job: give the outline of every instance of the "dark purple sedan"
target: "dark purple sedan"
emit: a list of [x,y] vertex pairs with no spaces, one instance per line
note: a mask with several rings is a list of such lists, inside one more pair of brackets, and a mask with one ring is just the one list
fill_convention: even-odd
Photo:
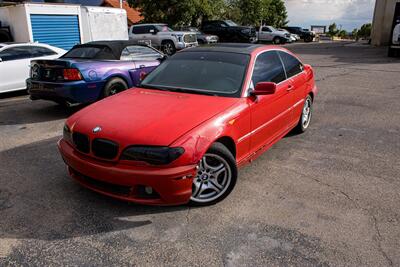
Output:
[[32,100],[41,99],[49,100],[68,105],[83,103],[90,103],[133,87],[137,86],[145,75],[150,72],[160,64],[166,57],[159,51],[146,45],[135,44],[130,41],[99,41],[75,46],[68,52],[57,60],[35,60],[31,62],[31,72],[30,77],[27,81],[27,85],[28,91]]

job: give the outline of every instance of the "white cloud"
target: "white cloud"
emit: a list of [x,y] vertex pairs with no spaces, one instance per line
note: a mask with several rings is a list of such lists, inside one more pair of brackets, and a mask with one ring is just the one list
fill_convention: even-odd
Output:
[[334,21],[338,25],[342,25],[343,29],[350,30],[372,21],[374,7],[375,5],[375,0],[284,0],[287,8],[290,25],[297,25],[309,28],[312,25],[328,25]]

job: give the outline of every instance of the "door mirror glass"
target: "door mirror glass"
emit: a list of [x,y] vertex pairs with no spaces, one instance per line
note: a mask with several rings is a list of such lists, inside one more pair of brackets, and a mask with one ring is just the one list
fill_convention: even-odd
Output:
[[3,61],[1,57],[0,58],[0,62],[2,62]]
[[156,35],[156,31],[154,29],[150,29],[149,32],[154,35],[155,33]]
[[252,90],[252,95],[267,95],[274,94],[276,91],[276,83],[270,82],[261,82],[257,83],[253,91]]

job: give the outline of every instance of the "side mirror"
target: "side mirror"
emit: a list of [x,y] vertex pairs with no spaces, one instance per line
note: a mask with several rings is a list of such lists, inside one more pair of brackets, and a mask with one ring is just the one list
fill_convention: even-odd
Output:
[[1,63],[3,61],[1,57],[0,60]]
[[251,93],[251,94],[256,96],[259,95],[267,95],[274,94],[276,91],[276,83],[270,82],[260,82],[256,84],[255,88]]
[[154,29],[150,29],[149,32],[154,35],[157,33]]
[[312,67],[310,65],[306,64],[303,65],[303,70],[305,70],[307,72],[312,70]]

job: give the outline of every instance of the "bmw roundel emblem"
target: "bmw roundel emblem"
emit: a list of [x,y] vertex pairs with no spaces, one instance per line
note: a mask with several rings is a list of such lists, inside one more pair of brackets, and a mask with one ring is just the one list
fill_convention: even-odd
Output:
[[101,131],[103,129],[99,126],[95,126],[97,127],[93,128],[92,132],[93,130],[93,133],[97,133]]

